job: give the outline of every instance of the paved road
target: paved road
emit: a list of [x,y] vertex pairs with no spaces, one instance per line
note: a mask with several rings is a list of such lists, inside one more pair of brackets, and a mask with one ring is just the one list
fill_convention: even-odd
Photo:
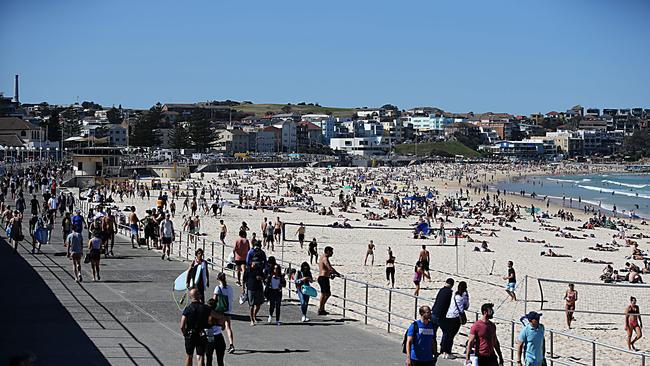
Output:
[[[83,265],[84,283],[78,284],[73,281],[70,261],[65,257],[60,232],[55,231],[52,245],[43,246],[43,253],[34,255],[29,252],[31,245],[24,241],[19,248],[20,255],[13,255],[7,243],[0,238],[0,267],[5,275],[1,283],[10,290],[0,300],[0,309],[4,317],[0,334],[0,360],[4,365],[9,356],[24,351],[37,356],[37,365],[181,365],[183,355],[183,340],[178,328],[180,312],[172,297],[171,283],[188,265],[179,261],[162,261],[159,252],[132,248],[124,237],[116,237],[116,256],[101,260],[101,282],[92,283],[89,265]],[[339,315],[320,317],[312,313],[310,323],[300,323],[299,303],[287,299],[285,290],[281,326],[266,324],[268,305],[262,307],[259,326],[250,328],[247,316],[237,317],[233,323],[237,353],[226,356],[226,364],[232,366],[257,364],[272,365],[367,365],[373,363],[385,365],[404,365],[399,336],[386,337],[382,330],[357,324],[353,319],[344,319]],[[237,305],[235,314],[246,315],[248,307]],[[211,273],[211,285],[216,284],[215,273]],[[459,365],[446,361],[437,364]]]

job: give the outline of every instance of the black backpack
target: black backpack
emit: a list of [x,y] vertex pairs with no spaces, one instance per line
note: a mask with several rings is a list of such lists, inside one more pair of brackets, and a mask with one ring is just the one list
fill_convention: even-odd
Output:
[[[407,352],[406,346],[407,344],[408,334],[408,329],[407,329],[404,334],[402,345],[402,353],[406,354]],[[417,321],[415,321],[412,323],[413,327],[413,332],[414,336],[419,333],[419,329]]]

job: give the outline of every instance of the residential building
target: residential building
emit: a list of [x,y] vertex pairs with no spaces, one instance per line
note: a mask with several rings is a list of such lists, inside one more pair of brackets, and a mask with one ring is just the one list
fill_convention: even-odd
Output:
[[537,140],[525,140],[521,141],[502,141],[494,145],[488,146],[484,146],[481,148],[497,156],[519,160],[536,160],[544,158],[546,157],[545,146],[548,142]]
[[241,153],[253,151],[256,149],[255,145],[256,137],[254,133],[250,133],[237,129],[233,129],[231,130],[225,130],[219,131],[219,138],[217,139],[216,144],[221,151],[231,155],[237,153]]
[[282,131],[278,128],[273,126],[267,126],[257,130],[256,134],[256,152],[261,153],[277,152],[281,151],[281,135]]
[[334,137],[335,129],[335,119],[331,116],[324,114],[307,114],[302,116],[302,121],[309,122],[321,128],[323,141],[322,142],[328,145],[331,138]]
[[297,147],[297,133],[296,122],[294,122],[293,118],[288,118],[288,119],[274,123],[273,126],[281,130],[281,151],[286,152],[295,152]]
[[330,142],[330,147],[336,151],[342,151],[350,155],[353,155],[367,157],[386,155],[390,148],[386,138],[382,136],[366,136],[362,137],[340,137],[332,138]]
[[312,147],[323,146],[323,141],[322,128],[310,122],[302,121],[297,124],[297,152],[303,152]]
[[552,132],[546,132],[546,138],[553,141],[557,148],[557,153],[561,153],[567,157],[571,157],[580,156],[584,154],[584,141],[580,135],[574,131],[562,130]]

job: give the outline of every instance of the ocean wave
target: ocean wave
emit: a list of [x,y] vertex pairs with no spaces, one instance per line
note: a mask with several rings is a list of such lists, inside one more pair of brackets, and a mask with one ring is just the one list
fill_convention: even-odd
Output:
[[634,197],[650,199],[650,195],[642,194],[637,194],[630,192],[626,191],[622,191],[610,189],[604,189],[600,187],[597,187],[585,185],[578,185],[578,187],[589,190],[594,191],[596,191],[604,193],[613,193],[619,195],[627,196],[630,197]]
[[633,184],[625,183],[609,180],[603,180],[602,182],[616,185],[639,189],[644,188],[648,186],[647,184]]
[[581,180],[576,180],[562,179],[550,178],[546,178],[547,180],[552,181],[558,182],[575,183],[579,183],[580,181]]

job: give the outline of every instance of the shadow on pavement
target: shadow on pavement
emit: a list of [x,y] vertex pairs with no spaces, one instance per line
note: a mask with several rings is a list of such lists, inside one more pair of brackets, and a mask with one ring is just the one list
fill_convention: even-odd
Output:
[[13,250],[4,239],[0,237],[0,266],[4,275],[0,280],[4,295],[0,301],[0,312],[3,316],[0,338],[0,364],[7,365],[12,357],[22,354],[30,355],[34,360],[33,365],[109,365],[109,363],[57,298],[40,276],[22,256],[30,255],[19,249],[21,254],[13,254]]

